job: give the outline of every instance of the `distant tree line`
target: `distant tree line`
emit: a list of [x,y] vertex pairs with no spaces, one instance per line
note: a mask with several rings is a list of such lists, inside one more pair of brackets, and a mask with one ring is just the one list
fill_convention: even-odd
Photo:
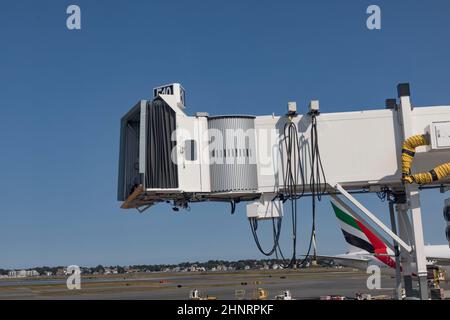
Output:
[[[260,268],[264,266],[282,265],[284,261],[275,259],[264,259],[260,260],[256,259],[247,259],[243,260],[234,261],[220,260],[211,260],[204,262],[184,262],[177,264],[148,264],[124,266],[108,266],[98,265],[94,267],[80,267],[83,274],[104,274],[108,268],[109,271],[114,270],[114,273],[122,274],[128,272],[161,272],[167,270],[172,270],[178,268],[181,270],[187,269],[192,267],[201,268],[208,270],[216,269],[220,267],[232,268],[238,270]],[[26,270],[36,270],[39,274],[43,275],[50,273],[54,275],[60,273],[66,267],[62,266],[56,266],[54,267],[44,266],[42,267],[37,267]],[[7,275],[10,270],[6,269],[0,269],[0,275]]]

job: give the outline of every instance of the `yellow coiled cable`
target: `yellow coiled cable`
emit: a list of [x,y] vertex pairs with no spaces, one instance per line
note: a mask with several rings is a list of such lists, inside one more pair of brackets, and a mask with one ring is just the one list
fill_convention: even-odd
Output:
[[436,167],[428,172],[420,173],[411,175],[411,170],[412,162],[414,158],[415,154],[415,149],[420,146],[424,146],[429,144],[427,135],[416,135],[409,138],[403,143],[402,150],[402,178],[404,182],[411,183],[425,184],[440,180],[450,175],[450,163],[445,163]]
[[445,163],[436,167],[430,171],[429,172],[421,173],[410,175],[404,177],[404,181],[411,183],[425,184],[440,180],[450,175],[450,163]]
[[416,135],[409,138],[403,143],[402,150],[402,173],[403,177],[409,176],[410,174],[413,159],[415,155],[415,149],[420,146],[428,145],[427,137],[424,135]]

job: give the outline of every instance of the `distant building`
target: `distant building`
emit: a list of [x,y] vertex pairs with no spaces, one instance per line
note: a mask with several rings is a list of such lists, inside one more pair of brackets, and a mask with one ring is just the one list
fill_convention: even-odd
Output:
[[188,267],[186,271],[189,272],[194,272],[198,271],[197,266],[195,265]]
[[226,271],[229,269],[224,265],[218,265],[216,268],[217,271]]
[[29,272],[30,273],[26,276],[39,276],[40,274],[35,270],[31,270],[27,272]]
[[26,277],[39,276],[39,273],[35,270],[12,270],[8,272],[8,276],[13,278]]
[[67,274],[67,269],[65,268],[58,268],[56,272],[57,277],[58,276],[62,276]]
[[135,273],[139,272],[139,270],[134,268],[128,268],[130,269],[126,270],[126,273]]

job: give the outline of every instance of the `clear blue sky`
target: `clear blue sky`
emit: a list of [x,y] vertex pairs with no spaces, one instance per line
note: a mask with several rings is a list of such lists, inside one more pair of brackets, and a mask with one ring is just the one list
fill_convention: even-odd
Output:
[[[242,113],[259,115],[285,112],[287,101],[296,100],[303,111],[310,99],[319,98],[323,112],[384,108],[384,98],[396,97],[396,83],[410,81],[414,105],[450,104],[450,2],[446,1],[197,1],[2,1],[0,8],[0,268],[15,268],[41,265],[166,263],[198,260],[260,257],[254,244],[245,214],[245,204],[239,204],[236,215],[230,216],[228,204],[194,204],[190,212],[173,213],[169,206],[159,205],[145,214],[121,210],[116,195],[120,117],[139,99],[151,98],[153,86],[170,82],[181,82],[187,90],[188,112],[204,111],[214,114]],[[343,253],[346,247],[328,202],[319,205],[318,233],[319,254]],[[441,212],[444,196],[434,192],[425,192],[422,199],[426,243],[445,243],[444,224]],[[382,11],[382,31],[369,31],[366,27],[366,7],[371,4],[379,4]],[[82,11],[82,31],[69,31],[66,27],[66,9],[69,4],[78,4]],[[304,252],[310,226],[309,200],[303,200],[300,216],[300,251]],[[373,195],[360,197],[369,208],[378,211],[384,221],[388,217],[386,204],[382,204]],[[289,229],[287,219],[284,225],[283,245],[288,252]]]

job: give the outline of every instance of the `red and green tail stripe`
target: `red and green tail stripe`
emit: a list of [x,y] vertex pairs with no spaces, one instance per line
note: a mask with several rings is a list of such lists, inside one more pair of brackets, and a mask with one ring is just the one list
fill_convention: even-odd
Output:
[[384,243],[364,225],[349,213],[332,201],[331,203],[336,216],[340,222],[342,231],[347,242],[352,246],[366,251],[369,253],[374,254],[377,259],[389,266],[395,268],[395,261],[388,255],[386,243]]

